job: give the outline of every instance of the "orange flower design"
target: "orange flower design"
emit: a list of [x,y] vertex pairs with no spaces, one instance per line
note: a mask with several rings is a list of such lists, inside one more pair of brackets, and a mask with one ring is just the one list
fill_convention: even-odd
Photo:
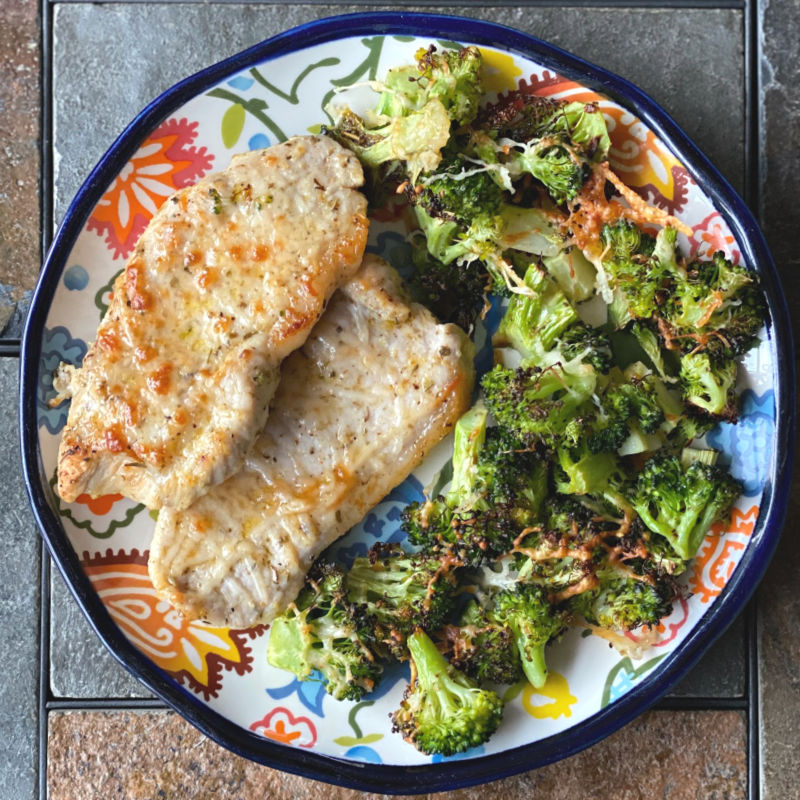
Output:
[[83,553],[83,568],[112,618],[133,644],[160,667],[182,683],[186,683],[207,700],[217,696],[222,682],[222,668],[241,674],[251,671],[253,658],[245,642],[266,631],[266,625],[247,630],[234,630],[207,625],[196,621],[187,621],[171,606],[157,597],[147,572],[147,553],[140,554],[136,549],[129,554],[108,550],[105,555]]
[[702,603],[707,603],[719,595],[735,569],[754,529],[759,510],[758,506],[753,506],[745,511],[734,508],[730,525],[715,524],[703,543],[695,559],[694,567],[689,579],[689,585],[694,594],[698,595]]
[[302,716],[295,717],[288,709],[281,707],[276,707],[262,718],[249,726],[251,730],[263,736],[285,744],[289,744],[311,749],[316,742],[317,736],[316,728],[309,718]]
[[211,168],[213,157],[204,146],[198,149],[190,145],[196,139],[198,123],[184,119],[169,119],[152,133],[118,174],[91,214],[88,228],[103,236],[115,259],[127,257],[150,220],[164,201],[178,189],[196,181]]

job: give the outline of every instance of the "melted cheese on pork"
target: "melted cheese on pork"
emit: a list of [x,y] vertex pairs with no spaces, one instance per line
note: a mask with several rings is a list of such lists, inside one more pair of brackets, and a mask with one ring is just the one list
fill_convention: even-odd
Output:
[[351,153],[326,137],[299,137],[273,147],[236,156],[228,168],[168,198],[149,225],[114,287],[109,309],[80,369],[61,369],[59,388],[73,400],[59,451],[58,490],[63,500],[74,501],[82,492],[97,495],[117,492],[153,507],[185,507],[210,487],[238,470],[249,447],[264,424],[283,358],[303,343],[333,291],[354,273],[361,261],[368,227],[365,198],[355,189],[364,181],[360,165]]
[[468,407],[473,384],[472,347],[464,332],[454,325],[440,325],[424,307],[407,302],[396,271],[369,255],[359,273],[337,294],[304,346],[285,362],[269,419],[241,471],[210,491],[185,511],[161,510],[150,554],[149,571],[158,593],[188,617],[239,628],[269,621],[288,606],[300,589],[309,566],[322,550],[365,516],[368,511],[408,475]]

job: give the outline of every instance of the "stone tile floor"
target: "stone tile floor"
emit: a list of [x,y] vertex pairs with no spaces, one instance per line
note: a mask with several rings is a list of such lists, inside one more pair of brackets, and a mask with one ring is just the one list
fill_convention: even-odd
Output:
[[[0,469],[7,480],[0,510],[0,528],[15,557],[0,563],[0,728],[5,736],[0,758],[0,798],[34,798],[44,789],[51,798],[130,797],[207,797],[357,795],[263,768],[230,756],[169,711],[130,705],[147,701],[149,694],[102,648],[55,571],[40,595],[42,564],[35,526],[24,494],[16,445],[17,365],[15,343],[40,263],[41,220],[58,222],[83,179],[114,137],[147,102],[179,78],[300,22],[341,12],[393,6],[296,4],[62,2],[22,0],[0,5],[0,328],[5,336],[0,364]],[[799,3],[704,2],[679,8],[655,4],[618,4],[606,3],[439,5],[425,9],[471,15],[519,27],[628,77],[661,102],[759,213],[783,279],[791,310],[800,312],[796,241],[800,212],[792,194],[800,164],[797,29]],[[514,797],[535,792],[550,798],[787,798],[798,797],[800,712],[800,610],[795,589],[800,553],[791,522],[798,502],[794,493],[787,529],[774,562],[758,593],[757,608],[736,622],[662,705],[597,746],[560,764],[452,795]],[[50,610],[43,629],[50,634],[40,675],[40,611]],[[747,641],[755,629],[757,663],[749,665]],[[42,63],[49,93],[43,106],[38,89]],[[91,709],[93,702],[116,697],[112,708]],[[50,710],[40,719],[41,698]]]

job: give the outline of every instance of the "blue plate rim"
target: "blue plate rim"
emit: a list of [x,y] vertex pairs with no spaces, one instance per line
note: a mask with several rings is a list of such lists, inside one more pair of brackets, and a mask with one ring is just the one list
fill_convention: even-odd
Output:
[[[155,694],[212,739],[240,755],[275,768],[359,790],[399,794],[441,791],[498,779],[544,765],[576,753],[606,737],[649,708],[684,675],[743,608],[764,573],[776,547],[786,512],[792,470],[795,412],[790,390],[794,385],[794,358],[788,311],[773,259],[751,211],[728,183],[672,119],[653,99],[623,78],[523,32],[495,23],[455,16],[404,12],[369,12],[335,16],[305,23],[253,46],[180,81],[147,105],[118,137],[87,178],[66,213],[47,256],[32,302],[22,340],[20,364],[20,441],[24,479],[36,521],[49,550],[89,623],[117,660]],[[757,265],[769,306],[774,360],[775,424],[774,447],[756,527],[740,564],[707,615],[693,628],[684,641],[631,691],[570,730],[497,754],[424,765],[365,764],[280,745],[243,729],[206,706],[132,646],[108,614],[88,580],[50,504],[49,484],[42,468],[38,445],[36,394],[42,334],[49,309],[68,256],[94,204],[143,139],[156,125],[188,100],[248,66],[331,40],[364,35],[414,35],[477,43],[520,54],[603,93],[630,109],[660,137],[707,193],[734,233],[746,263]]]

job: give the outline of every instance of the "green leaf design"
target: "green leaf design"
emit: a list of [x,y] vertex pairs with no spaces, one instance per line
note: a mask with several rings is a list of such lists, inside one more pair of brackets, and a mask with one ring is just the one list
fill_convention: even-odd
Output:
[[313,71],[319,68],[338,65],[341,61],[337,58],[327,58],[317,62],[313,63],[306,67],[297,77],[288,93],[284,92],[266,79],[262,74],[257,67],[251,68],[250,73],[255,80],[274,94],[294,105],[299,104],[298,88],[304,79]]
[[143,504],[137,504],[126,511],[122,519],[109,519],[107,530],[99,530],[93,526],[94,517],[84,520],[77,519],[72,513],[68,504],[63,503],[55,490],[57,479],[57,471],[54,471],[53,475],[49,482],[58,514],[69,520],[79,529],[86,530],[94,537],[100,539],[106,539],[112,536],[116,530],[129,526],[135,517],[146,508]]
[[[363,38],[360,43],[367,48],[368,54],[360,64],[350,73],[342,78],[331,80],[331,86],[339,88],[346,87],[360,80],[376,80],[377,70],[384,41],[383,35],[369,38]],[[332,124],[333,120],[325,108],[336,92],[334,87],[323,97],[321,105],[323,111]]]
[[631,682],[651,669],[666,656],[662,654],[651,659],[635,668],[630,657],[624,657],[611,669],[606,679],[602,695],[601,708],[605,708],[611,701],[611,689],[620,672],[624,672],[629,674]]
[[243,130],[245,121],[245,110],[242,105],[238,103],[234,103],[227,109],[222,118],[221,125],[221,133],[224,146],[229,149],[233,147],[237,142]]
[[356,721],[356,717],[361,709],[374,705],[374,700],[360,702],[353,706],[348,715],[348,721],[355,735],[356,736],[344,736],[334,739],[335,743],[344,747],[348,747],[360,744],[368,744],[379,740],[383,738],[383,734],[375,733],[364,735],[360,727]]
[[100,312],[101,320],[104,316],[108,308],[108,302],[106,302],[106,296],[110,294],[113,288],[114,282],[123,271],[121,268],[112,276],[110,280],[97,291],[94,298],[94,303]]
[[344,736],[334,739],[334,742],[339,745],[345,747],[349,747],[361,744],[367,744],[375,742],[383,738],[383,734],[375,733],[360,737]]

